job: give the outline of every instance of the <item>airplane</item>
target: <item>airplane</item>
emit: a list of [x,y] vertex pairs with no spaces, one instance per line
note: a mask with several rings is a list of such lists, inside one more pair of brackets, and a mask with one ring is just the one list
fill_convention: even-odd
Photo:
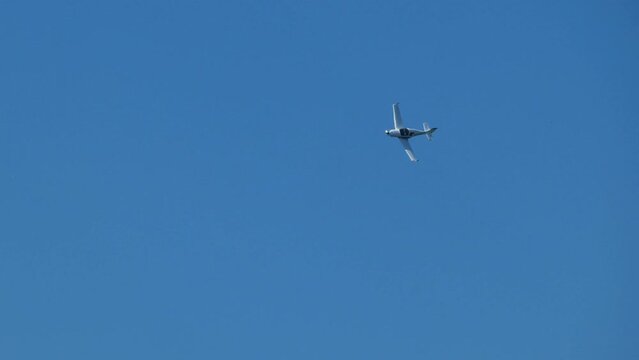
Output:
[[409,142],[410,138],[421,135],[425,135],[429,141],[432,140],[433,133],[438,129],[436,128],[430,128],[427,122],[423,122],[423,130],[408,128],[404,128],[399,108],[399,103],[394,103],[393,105],[394,128],[384,132],[389,136],[398,138],[409,158],[413,162],[417,162],[418,160],[415,156]]

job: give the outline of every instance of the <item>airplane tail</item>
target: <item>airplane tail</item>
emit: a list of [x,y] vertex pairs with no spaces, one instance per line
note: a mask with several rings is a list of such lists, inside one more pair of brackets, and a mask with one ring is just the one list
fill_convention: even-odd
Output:
[[427,122],[424,122],[423,125],[424,131],[427,133],[425,134],[428,140],[431,141],[434,133],[437,129],[438,128],[430,128],[430,127]]

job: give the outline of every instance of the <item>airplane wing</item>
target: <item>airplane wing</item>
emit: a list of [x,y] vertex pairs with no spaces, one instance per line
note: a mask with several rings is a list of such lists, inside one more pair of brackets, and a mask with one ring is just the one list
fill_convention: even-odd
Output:
[[403,128],[403,124],[399,107],[399,103],[394,103],[393,105],[393,109],[394,125],[396,129]]
[[414,154],[411,146],[408,140],[408,139],[403,138],[399,138],[399,140],[408,156],[412,162],[414,162],[418,161]]

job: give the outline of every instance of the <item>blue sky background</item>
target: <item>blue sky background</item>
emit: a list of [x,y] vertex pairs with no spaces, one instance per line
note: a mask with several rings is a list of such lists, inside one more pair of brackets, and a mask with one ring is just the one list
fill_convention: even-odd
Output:
[[[191,1],[2,1],[0,5],[0,353],[2,359],[201,359],[639,359],[637,262],[639,231],[639,7],[635,1]],[[421,162],[410,164],[397,141],[383,134],[392,124],[391,103],[401,101],[405,124],[417,128],[424,120],[441,129],[432,143],[416,138],[412,144]]]

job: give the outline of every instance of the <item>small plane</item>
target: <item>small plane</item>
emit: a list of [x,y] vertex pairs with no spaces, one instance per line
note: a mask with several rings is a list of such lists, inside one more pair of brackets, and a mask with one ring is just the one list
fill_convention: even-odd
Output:
[[394,128],[384,132],[389,136],[398,138],[408,156],[412,162],[418,161],[414,154],[409,141],[410,138],[421,135],[425,135],[429,141],[432,140],[433,133],[438,129],[436,128],[430,128],[427,122],[423,122],[423,130],[406,128],[403,125],[399,107],[399,103],[394,103],[393,106]]

